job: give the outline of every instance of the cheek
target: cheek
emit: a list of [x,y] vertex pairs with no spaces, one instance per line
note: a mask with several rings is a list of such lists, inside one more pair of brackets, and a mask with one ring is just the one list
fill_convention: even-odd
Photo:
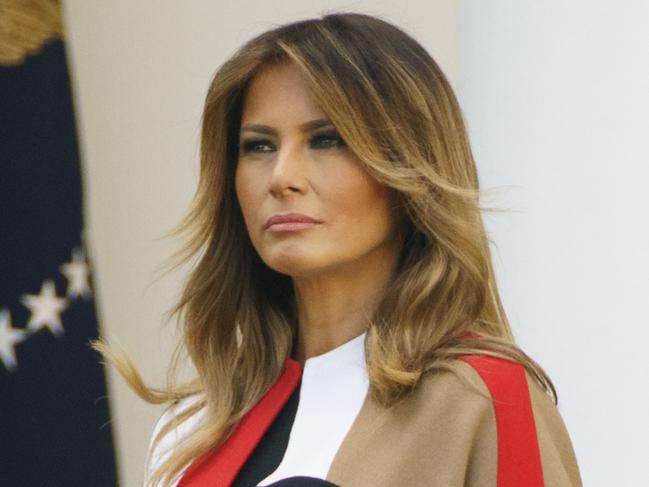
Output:
[[392,228],[392,217],[388,190],[375,180],[357,165],[347,167],[337,172],[337,176],[329,187],[328,198],[331,208],[335,208],[335,213],[342,217],[340,221],[345,223],[340,228],[348,239],[372,240],[385,238]]
[[247,171],[238,166],[235,173],[235,189],[237,200],[241,209],[246,224],[249,228],[253,223],[253,216],[257,205],[258,191],[256,180],[250,177],[252,175]]

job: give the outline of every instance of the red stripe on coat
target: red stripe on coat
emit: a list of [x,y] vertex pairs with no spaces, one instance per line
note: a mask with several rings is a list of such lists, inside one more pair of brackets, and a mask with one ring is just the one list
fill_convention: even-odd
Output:
[[230,486],[243,466],[299,383],[302,372],[301,363],[292,359],[287,359],[285,368],[279,378],[268,391],[242,419],[230,437],[219,447],[192,464],[181,478],[178,487],[223,487]]
[[499,358],[480,355],[466,355],[459,358],[473,367],[478,373],[489,389],[493,400],[497,428],[498,452],[497,487],[543,487],[544,483],[540,452],[532,406],[524,367],[520,364]]

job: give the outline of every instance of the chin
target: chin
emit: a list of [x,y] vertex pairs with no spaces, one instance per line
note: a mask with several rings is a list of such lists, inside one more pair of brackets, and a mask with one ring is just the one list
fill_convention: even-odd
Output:
[[331,266],[332,263],[321,257],[295,251],[293,252],[283,252],[268,256],[263,259],[267,266],[277,272],[293,277],[309,276],[317,273]]
[[278,259],[267,263],[268,267],[278,272],[292,277],[296,277],[310,275],[318,271],[321,267],[313,265],[313,264],[307,260],[292,258],[288,258],[284,259]]

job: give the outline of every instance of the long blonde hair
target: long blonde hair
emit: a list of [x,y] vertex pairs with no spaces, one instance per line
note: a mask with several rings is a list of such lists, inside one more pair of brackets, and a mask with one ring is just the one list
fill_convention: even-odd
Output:
[[177,264],[196,259],[180,299],[172,310],[181,324],[184,346],[199,375],[193,383],[161,389],[147,388],[130,361],[113,353],[107,345],[97,345],[141,396],[150,403],[172,402],[197,393],[201,399],[161,430],[158,439],[201,408],[205,413],[201,423],[154,473],[151,482],[170,482],[190,463],[220,445],[279,376],[292,349],[297,330],[295,298],[291,278],[267,267],[255,252],[247,234],[234,189],[240,117],[247,84],[262,66],[289,60],[300,68],[308,81],[318,104],[372,176],[395,191],[403,249],[395,278],[371,318],[365,344],[371,395],[383,406],[392,406],[428,372],[447,367],[454,356],[473,353],[492,355],[520,362],[556,401],[555,390],[545,372],[516,346],[498,293],[488,241],[481,215],[478,176],[461,110],[447,78],[424,48],[402,30],[376,17],[355,13],[339,13],[287,24],[261,34],[245,44],[217,70],[206,97],[202,119],[200,180],[191,208],[173,234],[186,237],[186,245],[172,259]]

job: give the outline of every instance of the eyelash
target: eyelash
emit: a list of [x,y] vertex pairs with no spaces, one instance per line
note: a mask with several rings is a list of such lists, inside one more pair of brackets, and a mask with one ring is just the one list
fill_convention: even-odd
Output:
[[[322,149],[339,148],[345,146],[345,143],[338,133],[331,133],[319,134],[312,136],[309,140],[310,146],[316,149]],[[250,139],[242,142],[239,147],[240,151],[244,154],[252,153],[258,153],[271,152],[266,150],[259,151],[254,148],[260,145],[275,145],[267,139]],[[335,145],[322,147],[314,147],[315,144],[324,140],[335,141]]]

